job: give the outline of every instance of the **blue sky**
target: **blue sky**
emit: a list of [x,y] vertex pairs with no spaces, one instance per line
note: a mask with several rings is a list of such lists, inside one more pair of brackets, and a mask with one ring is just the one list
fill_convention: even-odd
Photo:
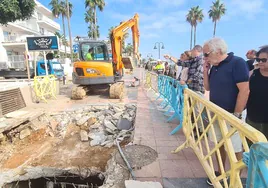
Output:
[[[208,17],[207,13],[211,5],[213,0],[106,0],[106,5],[103,12],[98,12],[98,18],[100,29],[101,39],[106,39],[108,33],[108,29],[113,26],[117,26],[121,21],[125,21],[133,17],[136,12],[140,17],[140,46],[139,50],[143,58],[152,53],[154,58],[158,59],[158,50],[153,49],[156,42],[164,42],[165,50],[161,50],[161,59],[163,54],[167,53],[178,57],[184,51],[189,49],[190,43],[190,26],[185,20],[185,16],[191,7],[199,5],[203,10],[205,17],[202,23],[199,23],[197,27],[197,44],[202,44],[207,40],[211,38],[213,33],[213,23]],[[268,44],[268,34],[267,29],[268,25],[268,0],[221,0],[226,4],[227,12],[217,25],[216,35],[226,40],[230,51],[244,58],[247,50],[252,49],[256,49],[263,45]],[[84,0],[69,0],[74,5],[73,14],[71,20],[72,36],[87,36],[87,25],[84,21],[84,12],[85,14]],[[38,0],[48,8],[49,0]],[[61,19],[56,21],[61,24]],[[131,43],[131,37],[127,40]]]

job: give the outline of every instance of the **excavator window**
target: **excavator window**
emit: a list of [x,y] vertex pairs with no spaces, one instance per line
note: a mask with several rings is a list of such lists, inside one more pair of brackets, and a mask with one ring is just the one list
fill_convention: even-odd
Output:
[[[83,42],[81,45],[81,56],[84,61],[90,61],[88,60],[97,61],[109,61],[109,57],[107,47],[105,43],[99,42]],[[91,57],[89,60],[88,57],[90,57],[90,54],[89,56],[88,53],[91,53]]]

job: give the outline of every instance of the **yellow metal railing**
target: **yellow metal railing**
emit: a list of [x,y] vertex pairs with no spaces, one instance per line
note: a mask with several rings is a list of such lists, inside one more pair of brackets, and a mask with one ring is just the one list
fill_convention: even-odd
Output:
[[151,89],[155,92],[157,93],[158,91],[158,75],[155,73],[146,71],[145,80],[145,86],[149,89],[147,90],[151,90]]
[[[177,148],[173,153],[176,153],[187,147],[191,147],[195,153],[212,183],[216,187],[225,187],[238,188],[243,187],[240,177],[241,171],[247,167],[240,158],[237,158],[235,151],[235,145],[233,145],[232,140],[235,136],[241,139],[242,143],[242,152],[248,152],[249,148],[247,140],[249,140],[254,143],[259,142],[267,142],[265,136],[260,132],[221,108],[210,102],[204,99],[199,95],[189,89],[184,89],[184,108],[183,127],[183,131],[186,137],[186,142]],[[220,154],[220,148],[224,147],[226,152],[226,162],[229,161],[230,166],[224,168],[224,164]],[[220,169],[216,169],[213,161],[215,161],[215,155],[217,159]],[[220,171],[221,175],[216,177],[214,170]],[[216,129],[221,134],[219,139]],[[228,177],[231,180],[228,182]]]
[[35,76],[34,79],[34,88],[35,94],[37,98],[37,100],[44,100],[46,103],[47,101],[47,99],[53,97],[55,100],[56,98],[56,77],[53,75],[50,75],[46,76]]

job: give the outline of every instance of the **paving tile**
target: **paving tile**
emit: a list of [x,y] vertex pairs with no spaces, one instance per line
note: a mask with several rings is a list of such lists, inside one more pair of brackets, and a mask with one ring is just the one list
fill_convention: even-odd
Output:
[[179,152],[183,152],[184,155],[187,160],[198,160],[198,159],[194,152],[192,148],[185,148],[183,149]]
[[157,178],[161,178],[161,175],[159,162],[157,159],[156,161],[148,165],[143,167],[139,170],[135,170],[134,172],[136,177],[143,178],[151,178],[155,177]]
[[159,160],[160,159],[164,159],[166,160],[171,159],[169,160],[177,159],[186,160],[185,155],[184,157],[183,153],[180,152],[175,154],[171,153],[172,150],[176,149],[176,147],[158,147],[157,145],[157,151]]
[[176,140],[177,141],[170,141],[156,140],[156,146],[161,147],[174,147],[175,148],[182,144],[184,142],[180,142]]
[[152,134],[150,133],[154,134],[154,128],[152,127],[140,127],[135,130],[135,134],[138,133],[147,133]]
[[164,135],[156,135],[158,136],[154,135],[155,136],[155,140],[166,141],[178,141],[177,137],[173,135],[171,135],[171,136],[167,134],[162,134]]
[[188,160],[188,163],[191,168],[193,172],[194,176],[195,177],[199,178],[204,177],[204,178],[208,176],[207,175],[204,169],[199,160]]
[[194,175],[191,169],[189,166],[188,162],[185,160],[159,160],[160,162],[160,166],[163,179],[164,178],[181,178],[194,177]]

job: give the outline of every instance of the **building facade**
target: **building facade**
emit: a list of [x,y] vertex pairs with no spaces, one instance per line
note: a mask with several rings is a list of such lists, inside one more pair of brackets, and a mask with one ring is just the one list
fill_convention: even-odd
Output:
[[[23,64],[25,59],[24,54],[26,50],[26,37],[37,36],[54,36],[56,31],[60,31],[60,25],[54,21],[54,17],[51,11],[46,7],[40,3],[41,2],[36,1],[36,5],[34,13],[29,20],[19,21],[9,23],[5,26],[0,24],[0,70],[4,66],[15,68],[20,68],[20,66],[24,66]],[[38,54],[29,53],[29,60],[33,60],[34,56],[38,56]],[[60,44],[59,49],[60,47],[60,52],[64,52],[64,46]],[[70,53],[70,49],[71,48],[67,47],[67,53]]]

